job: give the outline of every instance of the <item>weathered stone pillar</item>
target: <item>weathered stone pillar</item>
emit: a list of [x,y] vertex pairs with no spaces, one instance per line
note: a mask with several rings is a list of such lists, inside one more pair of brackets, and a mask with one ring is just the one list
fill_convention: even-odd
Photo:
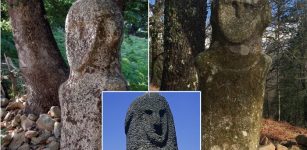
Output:
[[136,99],[131,105],[127,113],[125,123],[125,129],[127,146],[127,150],[177,150],[177,144],[175,128],[172,114],[169,106],[165,98],[161,96],[157,93],[152,93],[150,94],[146,94]]
[[116,4],[110,0],[78,0],[72,6],[68,14],[66,22],[66,45],[68,60],[71,70],[69,78],[60,88],[60,98],[62,117],[61,149],[69,150],[78,149],[96,150],[101,148],[101,128],[102,124],[101,105],[101,91],[108,90],[127,90],[127,85],[121,73],[119,58],[120,54],[119,51],[122,40],[123,28],[123,19],[120,11]]
[[213,42],[209,50],[202,53],[196,58],[196,64],[198,71],[199,81],[199,88],[202,92],[202,150],[257,150],[260,131],[265,83],[266,76],[272,60],[266,55],[262,53],[261,44],[261,37],[264,30],[270,22],[271,14],[270,8],[267,0],[215,0],[212,4],[212,12]]

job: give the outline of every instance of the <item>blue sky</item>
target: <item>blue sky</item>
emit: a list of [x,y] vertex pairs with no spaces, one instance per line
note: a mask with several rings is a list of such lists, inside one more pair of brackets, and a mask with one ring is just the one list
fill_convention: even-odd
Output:
[[[181,150],[200,150],[200,92],[160,92],[160,95],[164,96],[168,102],[172,111],[174,119],[176,131],[178,148]],[[106,92],[102,94],[103,104],[103,145],[104,143],[103,150],[126,150],[126,138],[124,130],[124,125],[125,121],[126,113],[129,107],[133,100],[140,96],[144,95],[144,92]]]

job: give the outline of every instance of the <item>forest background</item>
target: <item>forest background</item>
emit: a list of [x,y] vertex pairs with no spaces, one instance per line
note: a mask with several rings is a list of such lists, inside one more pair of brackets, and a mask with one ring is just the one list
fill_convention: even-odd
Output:
[[[266,83],[265,98],[263,113],[264,118],[286,122],[296,126],[307,128],[307,0],[269,0],[272,10],[272,20],[262,37],[263,48],[263,52],[269,55],[273,61]],[[191,48],[181,48],[192,46],[183,38],[178,38],[169,35],[175,35],[179,32],[189,35],[194,34],[190,39],[197,39],[197,42],[204,42],[199,47],[197,52],[192,51],[192,53],[198,53],[202,51],[206,51],[210,45],[212,30],[210,22],[211,10],[211,0],[201,2],[197,0],[193,0],[188,4],[181,0],[175,5],[164,0],[150,0],[149,24],[150,36],[150,86],[151,90],[175,89],[179,87],[182,90],[194,90],[193,87],[187,85],[186,81],[190,80],[191,85],[194,84],[195,71],[186,71],[186,68],[194,68],[193,59],[184,55],[190,52]],[[186,20],[191,20],[196,19],[205,29],[194,28],[190,22],[183,30],[179,27],[173,31],[165,28],[169,26],[168,22],[164,22],[165,15],[174,16],[178,15],[185,16]],[[167,71],[169,67],[176,68],[178,73],[171,74]],[[172,20],[172,24],[180,25],[182,20]],[[176,10],[174,11],[164,12],[164,10]],[[197,34],[203,32],[206,34]],[[199,5],[195,6],[196,2]],[[175,61],[169,58],[176,59]],[[172,56],[179,56],[175,58]],[[182,81],[176,79],[183,79]]]

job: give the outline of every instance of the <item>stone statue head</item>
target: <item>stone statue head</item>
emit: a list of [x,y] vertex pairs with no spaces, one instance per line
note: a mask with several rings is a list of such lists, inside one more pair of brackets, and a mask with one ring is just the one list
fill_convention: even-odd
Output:
[[267,0],[213,0],[212,7],[212,15],[211,19],[213,30],[213,36],[214,34],[213,40],[222,40],[237,44],[248,40],[252,37],[256,36],[260,38],[264,30],[268,25],[270,21],[271,17],[271,12],[269,4]]
[[119,57],[119,49],[122,41],[123,27],[123,21],[120,9],[116,7],[118,6],[111,0],[78,0],[70,9],[66,20],[66,24],[65,28],[66,32],[66,45],[68,60],[71,70],[80,72],[86,68],[89,67],[93,69],[103,69],[109,66]]
[[137,98],[131,105],[126,116],[125,125],[125,131],[127,139],[127,150],[146,149],[154,149],[165,148],[171,150],[176,150],[177,148],[176,136],[173,118],[170,108],[165,98],[156,93],[146,94],[143,96]]

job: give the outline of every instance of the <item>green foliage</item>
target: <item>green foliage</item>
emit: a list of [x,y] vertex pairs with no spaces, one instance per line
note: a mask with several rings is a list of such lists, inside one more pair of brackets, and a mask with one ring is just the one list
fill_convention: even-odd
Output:
[[132,1],[130,0],[125,2],[125,6],[124,15],[125,25],[126,33],[136,35],[138,36],[147,38],[148,34],[147,35],[148,21],[148,1],[146,0],[136,0]]
[[51,26],[55,27],[60,27],[64,28],[65,24],[65,22],[66,16],[72,4],[75,0],[45,0],[44,3],[44,4],[47,14],[48,19]]
[[61,55],[64,60],[66,65],[68,66],[67,55],[66,56],[65,40],[65,32],[63,28],[55,28],[53,29],[52,29],[54,37],[56,41],[58,47],[60,51]]
[[131,90],[136,91],[147,90],[148,81],[148,53],[147,48],[148,50],[148,44],[147,39],[134,36],[125,36],[121,49],[121,53],[122,57],[121,62],[122,66],[122,70],[125,77]]
[[[13,59],[18,59],[18,56],[17,51],[14,44],[12,32],[5,31],[1,30],[1,58],[4,58],[4,54],[9,57]],[[15,64],[16,66],[16,63]]]

